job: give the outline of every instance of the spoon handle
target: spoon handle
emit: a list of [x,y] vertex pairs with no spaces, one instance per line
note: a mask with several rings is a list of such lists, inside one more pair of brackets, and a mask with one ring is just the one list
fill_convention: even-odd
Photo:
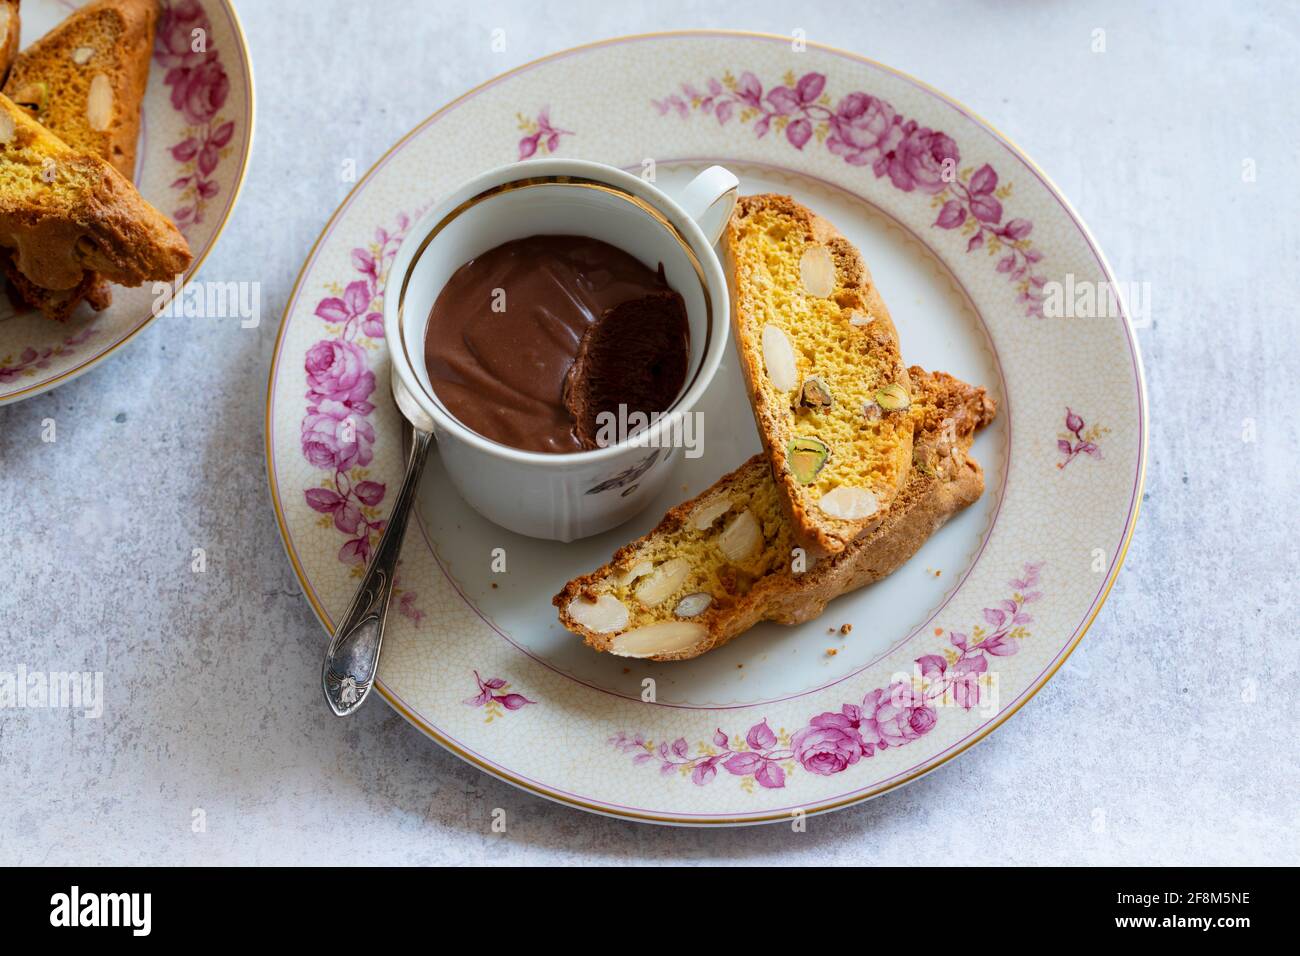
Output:
[[349,608],[336,629],[327,650],[322,672],[322,686],[327,701],[335,716],[347,716],[358,708],[370,692],[376,676],[395,572],[410,511],[433,437],[432,433],[414,430],[405,474],[379,543]]

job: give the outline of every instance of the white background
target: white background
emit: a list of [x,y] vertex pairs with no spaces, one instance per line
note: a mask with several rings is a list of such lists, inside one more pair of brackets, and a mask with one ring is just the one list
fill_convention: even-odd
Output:
[[[252,166],[242,199],[202,277],[262,282],[263,324],[247,331],[234,320],[162,319],[120,354],[71,384],[0,412],[0,669],[104,671],[107,712],[98,722],[55,711],[0,711],[0,863],[297,862],[528,863],[691,862],[912,864],[1296,862],[1300,855],[1296,718],[1298,536],[1297,317],[1300,12],[1290,4],[993,2],[654,4],[245,0],[239,7],[253,51],[258,117]],[[377,700],[346,722],[330,717],[319,695],[322,635],[280,546],[265,487],[262,434],[266,377],[278,320],[301,262],[348,186],[338,175],[346,158],[362,170],[433,109],[501,71],[565,47],[614,35],[692,26],[806,33],[917,75],[987,117],[1051,174],[1092,228],[1121,280],[1151,283],[1152,323],[1140,332],[1151,402],[1150,460],[1143,511],[1124,571],[1095,624],[1066,667],[1014,719],[980,746],[918,783],[856,808],[812,820],[803,835],[783,827],[701,833],[668,830],[591,817],[519,792],[448,756]],[[209,572],[190,572],[191,548],[207,549]],[[40,442],[44,418],[57,419],[58,442]],[[489,830],[496,807],[507,810],[508,833]],[[190,831],[194,808],[206,811],[207,833]],[[491,30],[505,29],[506,51],[491,51]],[[1106,53],[1091,53],[1094,29],[1105,29]],[[1243,182],[1244,159],[1254,160],[1258,180]],[[1244,419],[1254,419],[1257,440],[1243,442]]]

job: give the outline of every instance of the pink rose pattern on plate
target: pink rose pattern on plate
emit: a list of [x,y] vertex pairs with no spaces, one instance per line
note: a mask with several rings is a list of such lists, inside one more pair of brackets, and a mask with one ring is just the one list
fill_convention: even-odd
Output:
[[1084,420],[1067,405],[1065,421],[1066,431],[1058,434],[1057,447],[1061,454],[1065,456],[1063,461],[1057,463],[1057,469],[1063,469],[1082,453],[1094,459],[1103,458],[1098,443],[1102,434],[1108,433],[1109,429],[1096,425],[1086,428]]
[[570,131],[557,128],[551,124],[548,106],[540,110],[536,119],[531,119],[522,113],[517,113],[518,127],[524,134],[518,142],[518,160],[527,159],[539,153],[544,154],[557,152],[562,136],[576,135]]
[[967,253],[984,248],[989,256],[997,256],[996,269],[1016,285],[1018,303],[1029,316],[1042,317],[1045,278],[1033,271],[1043,256],[1028,238],[1034,226],[1027,218],[1004,219],[1003,202],[1013,193],[1010,182],[999,186],[999,174],[987,163],[977,169],[961,168],[959,147],[950,136],[901,116],[887,101],[864,92],[850,92],[835,102],[827,92],[824,73],[786,74],[782,84],[766,90],[755,74],[746,70],[737,78],[727,70],[720,80],[711,77],[702,89],[686,82],[678,92],[651,102],[661,115],[674,113],[685,120],[694,111],[713,116],[721,126],[733,120],[750,125],[756,137],[763,138],[771,131],[784,136],[789,145],[801,151],[814,140],[851,165],[870,167],[877,179],[887,176],[893,188],[928,196],[938,215],[933,225],[965,235]]
[[[906,745],[924,736],[937,725],[941,707],[956,706],[968,711],[979,704],[989,677],[989,658],[1015,655],[1033,620],[1024,608],[1042,597],[1036,588],[1042,563],[1025,564],[1022,575],[1008,582],[1010,596],[983,610],[984,623],[962,632],[948,630],[948,647],[916,659],[916,673],[911,679],[897,679],[887,687],[870,690],[858,703],[844,703],[839,711],[819,714],[798,732],[773,731],[764,719],[750,728],[742,739],[716,729],[709,742],[697,743],[693,751],[685,738],[657,744],[639,734],[617,733],[608,743],[631,755],[635,764],[658,764],[661,773],[687,775],[698,787],[710,783],[721,769],[739,778],[742,788],[751,793],[754,785],[767,789],[784,788],[787,778],[799,769],[822,776],[837,774],[883,750]],[[946,632],[937,627],[936,637]]]
[[[332,528],[347,536],[338,553],[338,559],[351,567],[352,576],[360,577],[385,525],[381,506],[387,486],[368,477],[376,434],[369,417],[375,406],[370,400],[377,383],[368,359],[384,336],[382,310],[383,289],[388,269],[411,223],[406,213],[399,213],[395,232],[377,227],[371,244],[351,250],[351,264],[357,276],[344,286],[336,282],[327,288],[332,294],[320,300],[313,313],[324,322],[329,336],[308,348],[304,362],[307,408],[301,424],[302,454],[311,465],[326,472],[318,486],[304,490],[306,504],[320,514],[319,527]],[[399,612],[418,625],[425,615],[415,606],[416,594],[400,588],[400,576],[393,582]]]
[[197,0],[170,0],[163,7],[157,30],[154,52],[154,60],[166,70],[164,82],[171,90],[171,106],[183,115],[188,125],[183,140],[169,148],[173,158],[182,165],[182,175],[170,183],[173,189],[180,190],[180,205],[172,210],[172,218],[182,231],[203,221],[206,205],[220,192],[220,186],[212,177],[221,159],[227,156],[236,125],[219,114],[230,92],[230,82],[217,52],[211,45],[211,24],[202,6]]
[[16,357],[9,355],[0,357],[0,385],[8,384],[22,377],[33,378],[39,371],[47,368],[54,359],[70,356],[76,352],[78,347],[98,334],[93,324],[66,338],[60,344],[40,349],[28,346]]
[[489,723],[496,719],[504,716],[506,712],[516,711],[535,702],[518,693],[507,693],[510,685],[504,679],[497,677],[483,679],[477,670],[473,670],[474,676],[480,692],[475,696],[464,700],[465,705],[484,708],[486,713],[485,722]]

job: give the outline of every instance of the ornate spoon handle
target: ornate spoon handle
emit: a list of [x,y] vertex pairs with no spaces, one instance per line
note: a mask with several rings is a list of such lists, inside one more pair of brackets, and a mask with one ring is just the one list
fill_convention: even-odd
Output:
[[433,438],[430,432],[414,430],[405,474],[379,543],[351,604],[335,631],[326,654],[322,672],[322,686],[326,699],[335,715],[346,716],[356,710],[369,694],[376,676],[395,571],[410,510]]

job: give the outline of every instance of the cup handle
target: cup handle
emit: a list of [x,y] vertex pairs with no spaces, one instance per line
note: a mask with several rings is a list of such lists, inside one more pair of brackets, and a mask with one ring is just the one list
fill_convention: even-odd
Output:
[[730,218],[737,200],[739,181],[736,176],[722,166],[712,166],[697,175],[680,194],[677,201],[687,213],[701,228],[711,246],[717,242]]

